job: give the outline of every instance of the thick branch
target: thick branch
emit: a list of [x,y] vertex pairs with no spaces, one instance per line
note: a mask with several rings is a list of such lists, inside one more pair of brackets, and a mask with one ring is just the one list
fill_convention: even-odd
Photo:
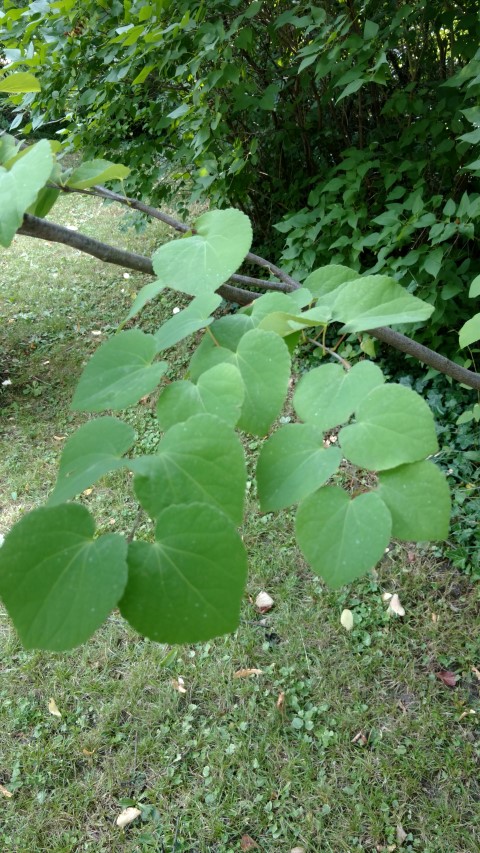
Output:
[[[47,220],[25,214],[23,224],[18,233],[22,235],[38,238],[67,245],[98,258],[103,261],[154,276],[151,260],[147,257],[113,247]],[[371,335],[400,351],[408,354],[459,382],[476,390],[480,390],[480,375],[464,368],[434,351],[387,327],[380,327],[369,331]],[[243,305],[248,304],[260,295],[225,283],[217,290],[226,300]],[[270,289],[275,283],[239,276],[232,276],[231,281],[242,283],[254,283],[263,289]],[[288,291],[297,289],[300,285],[291,278],[292,285],[281,284]],[[275,267],[265,262],[269,269],[274,271]]]

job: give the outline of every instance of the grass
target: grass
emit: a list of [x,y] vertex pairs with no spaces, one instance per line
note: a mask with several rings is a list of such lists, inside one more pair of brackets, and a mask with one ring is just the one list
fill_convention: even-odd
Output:
[[[393,544],[375,573],[336,593],[330,592],[306,567],[294,543],[290,513],[258,516],[253,485],[243,534],[252,566],[237,634],[197,646],[167,648],[138,637],[115,612],[87,645],[67,654],[28,653],[21,648],[5,614],[1,613],[0,782],[13,796],[1,795],[0,849],[13,853],[92,851],[188,853],[232,853],[248,848],[273,853],[301,848],[310,853],[369,853],[398,850],[426,853],[479,853],[480,798],[478,725],[480,704],[478,613],[478,586],[430,549]],[[144,279],[57,246],[17,237],[13,249],[2,253],[4,336],[2,387],[4,442],[0,464],[1,508],[0,531],[4,533],[23,512],[42,502],[52,488],[63,441],[83,418],[67,408],[83,363],[126,312]],[[122,213],[83,197],[67,197],[54,209],[59,222],[146,253],[165,238],[165,231],[153,224],[142,236],[122,231]],[[82,497],[103,529],[129,531],[137,518],[126,475],[115,473]],[[143,452],[153,448],[158,438],[150,400],[127,415],[136,428]],[[141,317],[144,328],[170,314],[175,303],[166,296]],[[381,593],[398,591],[407,614],[403,619],[389,615]],[[115,817],[128,805],[140,808],[141,816],[124,831],[115,826]],[[253,604],[259,590],[267,590],[275,600],[275,607],[263,617]],[[186,346],[171,353],[171,376],[180,375],[189,354]],[[347,634],[339,623],[345,606],[354,611],[355,629]],[[456,688],[448,688],[435,673],[451,669],[458,677]],[[235,671],[258,667],[262,674],[235,679]],[[54,698],[62,717],[48,713],[49,699]],[[247,453],[252,467],[256,442],[250,442]],[[179,675],[184,679],[185,694],[177,691]]]

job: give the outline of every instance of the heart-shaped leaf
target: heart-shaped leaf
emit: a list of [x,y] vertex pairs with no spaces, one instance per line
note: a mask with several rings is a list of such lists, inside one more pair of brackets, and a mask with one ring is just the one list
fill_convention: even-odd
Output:
[[392,516],[392,536],[396,538],[411,541],[444,540],[448,535],[451,506],[450,490],[444,474],[431,461],[421,461],[408,465],[403,465],[395,469],[382,472],[379,476],[379,494],[389,509]]
[[459,339],[460,347],[464,348],[480,340],[480,313],[477,313],[462,326],[459,333]]
[[88,422],[82,426],[68,439],[61,457],[58,476],[55,488],[49,499],[48,504],[53,505],[67,501],[94,483],[105,474],[126,464],[122,457],[133,444],[135,437],[133,429],[128,425],[113,417],[103,417]]
[[251,224],[247,216],[234,208],[225,210],[212,210],[202,215],[195,224],[195,235],[170,242],[163,245],[153,254],[152,261],[154,270],[159,280],[169,287],[187,294],[196,295],[209,290],[215,290],[231,276],[240,265],[250,249],[252,238]]
[[216,508],[202,504],[169,506],[159,516],[155,533],[156,543],[131,542],[128,554],[129,576],[125,593],[119,605],[122,614],[137,631],[153,640],[164,643],[196,643],[235,630],[238,625],[240,605],[245,585],[247,566],[246,554],[241,538],[227,517]]
[[176,423],[186,420],[193,415],[207,412],[218,417],[234,428],[239,418],[244,398],[244,385],[238,369],[233,365],[225,363],[217,365],[201,375],[196,385],[188,381],[180,381],[174,382],[164,388],[158,402],[157,409],[157,416],[162,430],[166,431]]
[[420,396],[410,389],[400,385],[388,384],[375,387],[365,398],[356,409],[356,422],[343,428],[339,435],[339,441],[344,454],[348,460],[359,466],[373,470],[383,470],[418,461],[437,451],[438,447],[433,416],[427,404]]
[[345,325],[340,329],[342,333],[363,331],[380,326],[424,321],[431,316],[434,306],[415,297],[393,279],[387,276],[371,275],[358,278],[345,284],[336,298],[332,308],[334,320],[342,321]]
[[85,189],[98,184],[102,184],[108,181],[117,180],[122,180],[128,176],[130,172],[129,168],[121,164],[116,164],[106,160],[99,159],[85,162],[73,171],[67,181],[67,186],[76,189]]
[[264,444],[258,460],[256,475],[261,508],[264,512],[284,508],[300,501],[320,487],[338,469],[342,456],[338,448],[324,448],[321,434],[315,427],[305,424],[288,424],[275,432]]
[[287,347],[281,338],[273,332],[266,332],[257,328],[246,333],[241,339],[236,352],[236,362],[245,386],[245,398],[240,419],[238,424],[239,428],[255,435],[266,435],[274,420],[280,413],[287,394],[290,375],[290,356]]
[[159,352],[173,346],[180,341],[212,323],[213,319],[210,315],[220,304],[223,298],[217,293],[206,293],[198,296],[182,311],[175,315],[165,322],[155,334],[157,345]]
[[71,408],[77,410],[95,412],[111,409],[120,410],[134,404],[143,397],[154,390],[168,366],[166,362],[151,363],[158,351],[158,344],[154,337],[136,329],[132,329],[118,334],[101,345],[87,364],[77,386]]
[[63,505],[35,510],[19,521],[7,536],[0,552],[0,594],[25,647],[57,651],[70,649],[86,641],[103,622],[123,594],[127,578],[126,545],[125,539],[117,534],[108,534],[94,539],[95,524],[85,507],[74,504]]
[[233,430],[223,421],[211,414],[198,414],[170,428],[161,441],[156,455],[132,460],[130,466],[136,474],[134,487],[139,501],[152,518],[157,518],[164,509],[173,504],[198,502],[215,506],[229,516],[236,525],[242,522],[246,477],[246,471],[243,449],[240,441]]
[[365,396],[372,390],[384,382],[384,377],[379,367],[369,361],[361,361],[347,372],[341,365],[331,364],[323,365],[310,371],[301,378],[294,393],[293,404],[299,417],[323,430],[345,423],[355,411]]
[[363,494],[352,500],[344,490],[335,486],[326,486],[304,500],[297,511],[296,522],[297,542],[314,571],[320,575],[331,588],[337,588],[365,574],[381,558],[390,539],[392,522],[389,510],[378,494],[373,492]]
[[0,92],[11,94],[17,94],[41,91],[40,83],[34,75],[28,72],[16,72],[7,76],[0,76]]
[[5,247],[9,246],[16,232],[22,223],[24,213],[35,201],[39,192],[51,175],[53,164],[52,151],[48,140],[41,140],[15,160],[9,171],[0,166],[0,244]]

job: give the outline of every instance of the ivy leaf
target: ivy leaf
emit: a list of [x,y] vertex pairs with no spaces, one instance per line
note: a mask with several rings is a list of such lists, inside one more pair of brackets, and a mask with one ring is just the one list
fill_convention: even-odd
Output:
[[216,293],[206,293],[198,296],[183,310],[166,321],[154,335],[159,352],[170,348],[180,341],[212,323],[214,317],[210,316],[221,303],[222,297]]
[[85,507],[74,504],[63,505],[34,510],[19,521],[7,536],[0,552],[0,594],[25,647],[58,651],[70,649],[86,641],[103,622],[123,594],[127,578],[126,541],[117,534],[108,534],[94,539],[95,524]]
[[157,518],[164,509],[173,504],[198,502],[211,505],[221,510],[237,525],[242,522],[246,477],[245,460],[241,443],[233,430],[223,421],[211,414],[198,414],[170,428],[161,441],[156,455],[139,458],[131,461],[131,469],[135,472],[134,489],[139,501],[152,518]]
[[125,593],[119,605],[121,613],[137,631],[155,641],[165,643],[189,643],[202,642],[216,636],[234,631],[238,625],[240,606],[246,580],[247,560],[242,540],[226,516],[212,506],[195,503],[168,507],[159,516],[156,528],[154,544],[139,541],[130,543],[128,554],[129,575]]
[[162,430],[166,431],[176,423],[186,420],[193,415],[206,412],[215,415],[232,427],[236,425],[239,418],[244,398],[244,385],[238,369],[233,365],[225,363],[217,365],[201,375],[196,385],[188,381],[180,381],[174,382],[164,388],[158,402],[157,409],[157,416]]
[[122,180],[130,174],[130,169],[122,164],[116,164],[106,160],[100,159],[85,162],[73,171],[66,183],[68,187],[76,189],[84,189],[113,180]]
[[393,525],[392,537],[408,541],[444,540],[448,535],[451,506],[450,491],[444,474],[431,462],[426,460],[382,472],[379,476],[379,485],[378,493],[391,512]]
[[158,351],[158,343],[152,335],[148,335],[135,328],[118,334],[108,340],[99,347],[85,367],[76,390],[71,406],[73,410],[96,412],[110,409],[119,410],[134,404],[153,391],[168,366],[166,362],[151,363]]
[[381,558],[390,539],[392,522],[389,510],[378,494],[373,492],[362,494],[352,500],[344,490],[335,486],[325,486],[300,504],[296,518],[296,533],[300,548],[315,572],[320,575],[331,588],[337,588],[365,574]]
[[342,333],[363,331],[380,326],[403,323],[420,322],[429,318],[435,307],[410,294],[391,277],[379,275],[369,275],[346,283],[336,298],[333,308],[333,319],[343,322]]
[[275,432],[263,445],[258,461],[256,473],[260,503],[263,512],[284,508],[300,501],[308,495],[315,491],[333,475],[340,465],[342,455],[338,448],[324,448],[321,434],[314,426],[303,424],[288,424]]
[[477,313],[462,326],[459,333],[459,343],[462,348],[469,346],[479,340],[480,340],[480,313]]
[[15,234],[22,223],[24,213],[36,200],[38,194],[50,176],[53,166],[53,161],[51,148],[48,140],[41,140],[30,148],[25,154],[15,161],[9,171],[0,166],[0,245],[8,247],[12,241]]
[[386,384],[373,389],[358,406],[356,413],[356,422],[343,428],[339,435],[339,442],[346,458],[358,466],[378,471],[396,467],[402,464],[416,462],[437,451],[438,447],[433,416],[427,404],[420,396],[410,389],[400,385]]
[[246,333],[240,341],[236,354],[237,363],[245,388],[245,398],[240,419],[238,423],[239,428],[254,435],[264,436],[280,412],[287,394],[290,375],[290,357],[288,349],[282,339],[273,332],[266,332],[257,328]]
[[234,208],[225,210],[213,210],[202,215],[195,224],[196,235],[172,241],[161,246],[153,255],[152,261],[155,272],[161,282],[172,288],[191,295],[196,295],[209,290],[215,290],[233,274],[240,265],[250,248],[252,240],[252,231],[250,222],[247,216]]
[[301,419],[323,430],[345,423],[355,411],[361,402],[370,391],[384,382],[382,371],[373,363],[367,360],[358,363],[347,372],[341,365],[331,364],[323,365],[310,371],[299,380],[293,399],[293,404],[298,415]]
[[106,416],[85,423],[68,439],[61,457],[58,476],[55,488],[48,501],[49,506],[67,501],[94,483],[106,473],[122,467],[127,463],[121,458],[133,445],[135,434],[130,426],[115,418]]

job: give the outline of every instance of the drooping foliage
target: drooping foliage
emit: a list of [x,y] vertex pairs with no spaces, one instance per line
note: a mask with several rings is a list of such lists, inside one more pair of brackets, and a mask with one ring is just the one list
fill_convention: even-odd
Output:
[[333,261],[358,269],[389,273],[436,308],[427,335],[435,349],[453,327],[468,317],[467,284],[480,269],[474,250],[480,214],[478,143],[480,139],[480,114],[476,101],[480,87],[479,14],[475,0],[458,3],[434,0],[399,3],[395,0],[327,0],[316,5],[311,3],[180,0],[92,2],[69,0],[24,4],[6,1],[2,22],[8,60],[42,70],[42,91],[18,96],[13,126],[28,132],[56,133],[90,156],[118,159],[133,168],[125,184],[127,191],[160,200],[185,189],[187,198],[207,196],[217,206],[236,205],[251,217],[256,238],[300,277],[315,267]]

